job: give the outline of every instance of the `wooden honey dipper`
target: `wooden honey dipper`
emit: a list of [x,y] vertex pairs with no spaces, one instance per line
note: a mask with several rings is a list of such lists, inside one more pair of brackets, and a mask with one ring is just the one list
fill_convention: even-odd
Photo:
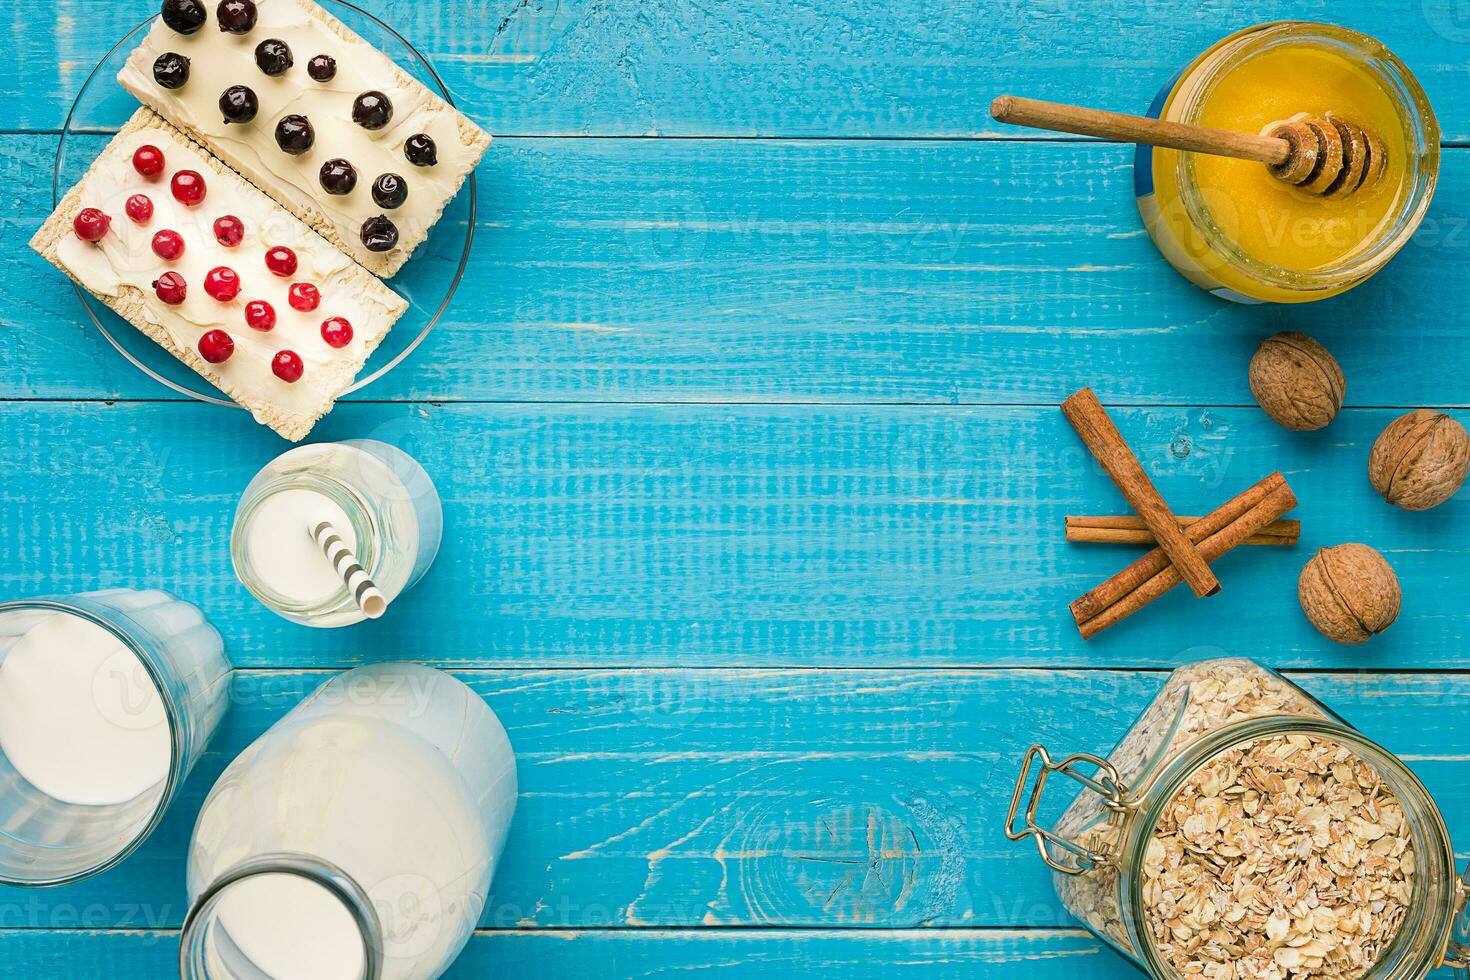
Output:
[[1387,165],[1387,152],[1381,141],[1369,131],[1329,111],[1323,119],[1303,113],[1272,125],[1260,136],[1005,95],[993,100],[990,113],[997,121],[1028,127],[1256,161],[1266,165],[1271,175],[1312,195],[1341,198],[1371,186],[1381,177]]

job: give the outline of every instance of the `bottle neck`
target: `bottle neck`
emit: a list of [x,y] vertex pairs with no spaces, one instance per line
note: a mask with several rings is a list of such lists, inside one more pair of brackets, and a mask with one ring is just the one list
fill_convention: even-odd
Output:
[[[339,866],[312,856],[290,853],[260,855],[240,863],[211,882],[192,903],[181,934],[179,966],[181,980],[244,980],[273,975],[273,969],[282,966],[279,948],[263,951],[251,942],[262,934],[260,921],[251,922],[262,910],[276,920],[265,924],[278,927],[284,916],[300,913],[303,891],[312,897],[311,905],[319,921],[325,911],[336,923],[348,923],[349,943],[360,944],[360,968],[352,980],[382,980],[384,949],[381,922],[365,890]],[[281,896],[281,882],[290,886],[296,899],[261,910],[261,898]],[[259,886],[277,883],[272,892],[259,892]],[[289,955],[299,955],[308,944],[299,944]],[[311,965],[298,964],[292,975],[298,975]],[[339,967],[345,960],[338,954],[332,966]],[[318,932],[312,939],[325,941],[328,937]],[[268,929],[273,936],[278,928]]]

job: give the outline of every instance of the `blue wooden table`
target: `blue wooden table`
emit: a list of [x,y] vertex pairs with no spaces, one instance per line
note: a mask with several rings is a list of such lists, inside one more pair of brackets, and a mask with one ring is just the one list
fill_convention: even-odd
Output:
[[[1034,739],[1062,749],[1105,750],[1178,663],[1229,653],[1277,665],[1409,761],[1440,799],[1461,849],[1470,848],[1470,601],[1465,600],[1470,496],[1423,515],[1386,508],[1364,476],[1370,441],[1404,407],[1466,405],[1470,260],[1470,14],[1459,0],[1199,0],[1191,4],[997,0],[370,0],[366,4],[425,49],[467,111],[498,136],[481,172],[479,247],[455,308],[410,363],[328,417],[315,438],[385,438],[422,459],[443,492],[450,530],[436,569],[384,622],[331,633],[296,628],[264,611],[233,579],[225,543],[237,494],[283,443],[239,412],[170,398],[83,324],[70,286],[24,246],[46,213],[56,132],[87,70],[154,6],[144,0],[12,0],[0,78],[3,269],[0,292],[0,598],[120,586],[165,587],[205,608],[241,669],[233,713],[158,834],[121,869],[61,891],[0,890],[0,970],[5,976],[155,978],[171,975],[184,904],[184,853],[200,800],[228,760],[334,669],[391,657],[450,667],[483,694],[509,727],[521,763],[522,804],[491,904],[454,977],[650,977],[718,967],[731,976],[1120,978],[1133,974],[1062,913],[1032,849],[1005,841],[1001,821],[1020,753]],[[1437,106],[1448,149],[1431,219],[1403,255],[1366,288],[1309,308],[1236,308],[1207,297],[1170,271],[1141,230],[1132,202],[1130,148],[998,128],[985,109],[1000,90],[1140,110],[1174,69],[1228,31],[1286,16],[1336,21],[1378,35],[1413,67]],[[1121,512],[1123,504],[1056,410],[1062,397],[1089,382],[1110,407],[1176,511],[1198,514],[1279,467],[1298,491],[1306,535],[1297,553],[1247,548],[1217,565],[1226,591],[1205,606],[1180,591],[1095,643],[1080,642],[1064,604],[1122,564],[1119,551],[1063,544],[1063,514]],[[1295,576],[1313,547],[1352,540],[1381,548],[1406,587],[1402,621],[1364,649],[1336,648],[1311,630],[1296,607]],[[1351,407],[1322,434],[1288,434],[1253,406],[1245,367],[1260,337],[1288,327],[1316,334],[1343,362]]]

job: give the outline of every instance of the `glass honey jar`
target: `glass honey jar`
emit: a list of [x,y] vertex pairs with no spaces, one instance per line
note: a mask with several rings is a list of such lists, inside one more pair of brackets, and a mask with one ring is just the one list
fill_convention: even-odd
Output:
[[[1106,759],[1083,753],[1058,759],[1038,744],[1027,750],[1004,828],[1010,840],[1033,840],[1066,909],[1150,977],[1358,977],[1364,980],[1420,980],[1443,965],[1466,970],[1467,884],[1459,875],[1446,823],[1428,791],[1407,766],[1289,681],[1246,659],[1205,661],[1176,671]],[[1050,778],[1060,774],[1083,788],[1053,827],[1042,826],[1039,815]],[[1355,945],[1366,951],[1354,973],[1320,961],[1349,962]],[[1260,758],[1285,759],[1280,771],[1261,766]],[[1289,849],[1277,871],[1275,853],[1283,841]],[[1291,897],[1280,903],[1278,887]]]
[[1195,284],[1222,298],[1243,303],[1315,301],[1337,295],[1363,282],[1380,270],[1412,237],[1430,205],[1438,178],[1440,129],[1425,94],[1409,69],[1376,39],[1344,28],[1308,22],[1275,22],[1231,34],[1189,63],[1160,93],[1148,114],[1168,121],[1264,135],[1276,124],[1303,112],[1319,118],[1331,112],[1374,133],[1386,149],[1387,166],[1379,180],[1348,195],[1318,197],[1277,180],[1261,163],[1139,145],[1135,161],[1135,191],[1140,212],[1153,241],[1172,265]]

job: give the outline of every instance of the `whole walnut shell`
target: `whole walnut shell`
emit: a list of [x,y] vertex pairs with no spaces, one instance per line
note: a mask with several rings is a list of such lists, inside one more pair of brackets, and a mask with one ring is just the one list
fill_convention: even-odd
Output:
[[1363,544],[1350,543],[1319,550],[1306,565],[1299,578],[1299,599],[1308,619],[1325,636],[1338,643],[1359,644],[1384,631],[1396,620],[1401,607],[1401,589],[1393,569],[1377,551]]
[[1470,436],[1459,422],[1445,414],[1420,408],[1395,419],[1376,440],[1370,455],[1368,471],[1371,484],[1391,504],[1411,511],[1426,510],[1448,501],[1462,486],[1470,469]]
[[1332,421],[1342,407],[1346,385],[1342,370],[1331,354],[1313,338],[1299,332],[1285,332],[1263,340],[1249,366],[1249,384],[1254,397],[1271,418],[1288,429],[1306,431],[1321,429]]

